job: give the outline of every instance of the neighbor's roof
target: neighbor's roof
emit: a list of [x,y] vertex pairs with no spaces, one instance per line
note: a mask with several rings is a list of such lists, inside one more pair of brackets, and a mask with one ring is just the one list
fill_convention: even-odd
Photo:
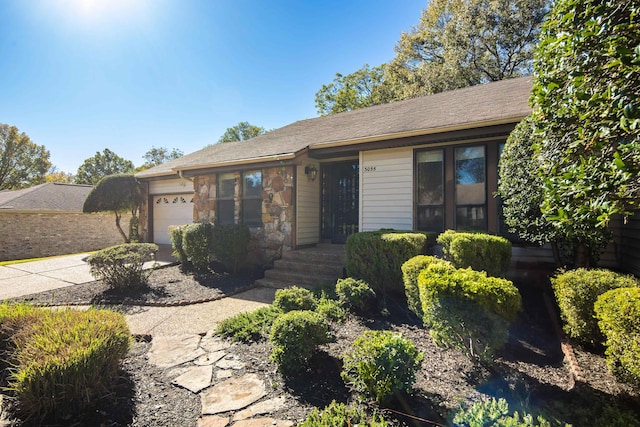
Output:
[[65,211],[82,212],[85,199],[93,187],[90,185],[66,184],[56,183],[45,183],[28,188],[19,190],[10,190],[0,191],[0,211],[12,210],[29,211]]
[[317,118],[302,120],[245,141],[215,144],[167,163],[136,174],[140,179],[174,174],[178,171],[222,166],[228,164],[257,161],[282,160],[293,157],[303,150],[320,148],[335,145],[345,145],[436,133],[519,121],[531,112],[528,101],[532,85],[532,77],[521,77],[385,104]]

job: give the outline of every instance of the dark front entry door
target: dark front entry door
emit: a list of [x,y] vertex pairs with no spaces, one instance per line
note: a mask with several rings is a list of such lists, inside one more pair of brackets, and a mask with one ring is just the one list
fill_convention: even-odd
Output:
[[322,169],[322,238],[333,243],[344,243],[349,235],[358,232],[359,214],[359,161],[350,161],[324,165]]

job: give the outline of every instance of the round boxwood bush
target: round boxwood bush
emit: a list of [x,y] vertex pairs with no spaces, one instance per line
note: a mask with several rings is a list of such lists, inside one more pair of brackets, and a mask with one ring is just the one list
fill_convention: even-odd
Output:
[[312,311],[316,309],[317,304],[317,300],[312,291],[296,286],[290,286],[292,287],[277,290],[275,294],[273,305],[282,311],[287,312],[295,310],[308,310]]
[[376,294],[372,288],[365,281],[352,278],[347,278],[343,279],[339,279],[336,284],[336,293],[341,304],[346,308],[358,314],[365,314],[374,312],[376,307]]
[[291,374],[299,372],[306,368],[309,360],[317,350],[319,345],[328,343],[331,338],[327,322],[323,316],[315,312],[304,310],[295,310],[283,314],[275,319],[271,328],[270,341],[272,345],[271,360],[276,362],[281,372],[285,374]]
[[418,255],[405,262],[401,267],[403,276],[403,280],[405,288],[405,292],[409,309],[422,319],[423,315],[418,286],[418,277],[421,271],[423,270],[433,263],[442,263],[449,264],[449,262],[433,256],[422,255]]
[[639,286],[638,280],[631,276],[625,275],[604,269],[587,269],[581,268],[559,274],[551,279],[554,292],[559,307],[561,317],[564,323],[564,331],[571,338],[579,343],[592,345],[602,342],[604,338],[599,329],[594,311],[594,304],[599,296],[610,290],[623,287],[635,287]]
[[90,267],[90,272],[96,279],[101,280],[111,288],[120,288],[142,286],[147,285],[149,277],[154,269],[144,269],[144,262],[153,261],[158,250],[158,245],[147,243],[128,243],[109,247],[98,251],[91,255],[87,260]]
[[390,331],[365,331],[363,335],[357,338],[353,344],[353,350],[344,356],[344,365],[341,375],[346,384],[354,390],[381,403],[388,401],[392,397],[403,392],[410,392],[415,381],[415,374],[420,367],[423,359],[423,354],[419,352],[412,341]]
[[599,326],[606,339],[606,363],[618,379],[640,387],[640,288],[634,287],[632,288],[618,288],[607,292],[598,297],[594,306],[595,315],[599,322]]

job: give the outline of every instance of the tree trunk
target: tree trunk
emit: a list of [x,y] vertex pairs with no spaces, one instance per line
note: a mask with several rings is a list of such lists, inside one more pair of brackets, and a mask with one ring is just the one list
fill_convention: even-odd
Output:
[[581,243],[577,243],[574,250],[574,268],[588,268],[590,263],[589,249],[585,244]]
[[119,232],[123,238],[125,243],[130,243],[130,241],[129,239],[122,229],[120,223],[121,216],[120,213],[116,212],[115,211],[116,219],[116,225]]
[[563,267],[557,240],[550,243],[551,245],[554,260],[556,267],[557,268],[561,268]]

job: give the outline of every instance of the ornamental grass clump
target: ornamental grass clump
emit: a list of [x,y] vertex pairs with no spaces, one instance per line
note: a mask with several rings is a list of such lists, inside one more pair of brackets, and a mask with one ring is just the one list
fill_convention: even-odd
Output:
[[327,322],[323,316],[315,312],[304,310],[300,311],[296,310],[281,315],[276,318],[271,329],[270,340],[272,346],[271,359],[277,364],[280,371],[286,375],[298,373],[306,369],[309,361],[316,352],[319,345],[330,343],[331,337]]
[[153,269],[144,269],[144,262],[153,261],[158,250],[158,245],[147,243],[130,243],[113,246],[96,252],[87,259],[91,273],[96,279],[101,280],[110,287],[115,289],[129,287],[146,286]]
[[606,292],[599,296],[594,306],[595,315],[602,333],[606,339],[605,344],[606,362],[609,368],[619,380],[630,383],[640,388],[640,287],[619,288]]
[[421,365],[424,356],[417,349],[413,342],[399,334],[389,331],[365,331],[363,335],[357,338],[353,344],[353,350],[345,355],[343,360],[344,364],[341,375],[346,384],[354,390],[379,403],[384,403],[401,393],[407,393],[411,391],[415,380],[415,375]]
[[235,341],[247,343],[259,341],[268,337],[272,324],[277,317],[282,314],[282,311],[272,305],[266,307],[262,307],[250,312],[243,312],[221,321],[216,329],[216,333],[224,337],[230,338]]
[[582,344],[594,345],[602,342],[604,338],[600,332],[594,310],[594,305],[599,296],[612,289],[627,287],[640,287],[640,281],[632,276],[625,275],[604,269],[587,269],[581,268],[568,271],[551,278],[551,282],[564,325],[563,329],[568,336],[575,341]]
[[448,348],[455,348],[463,352],[471,358],[483,362],[491,361],[495,352],[502,348],[507,341],[510,324],[516,317],[521,308],[521,295],[512,282],[505,279],[487,276],[485,272],[480,272],[469,269],[457,269],[449,264],[436,263],[430,265],[418,275],[418,284],[422,307],[424,325],[430,329],[430,334],[436,345]]
[[0,306],[0,323],[2,327],[2,351],[5,362],[10,366],[7,389],[16,400],[18,410],[23,419],[38,420],[51,416],[61,419],[81,412],[98,401],[111,396],[118,377],[119,364],[126,354],[130,344],[130,333],[124,317],[120,314],[105,310],[50,310],[21,305],[5,305]]

